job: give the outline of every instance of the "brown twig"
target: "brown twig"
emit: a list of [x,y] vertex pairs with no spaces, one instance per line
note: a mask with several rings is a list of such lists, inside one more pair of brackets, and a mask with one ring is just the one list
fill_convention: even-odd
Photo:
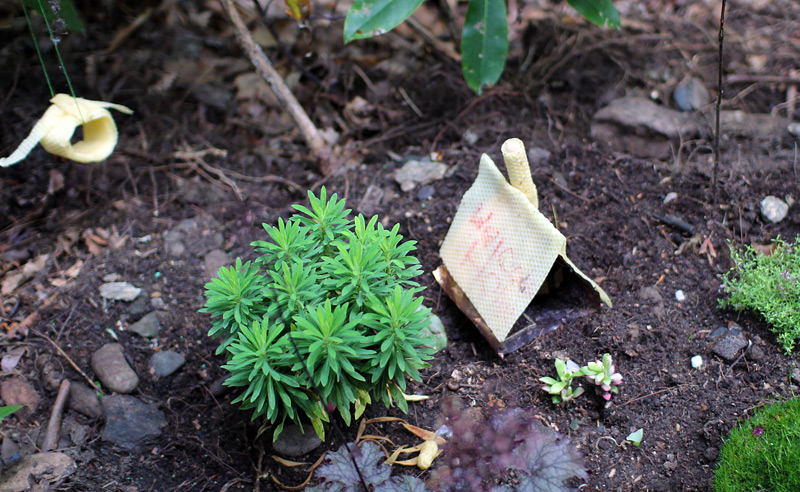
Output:
[[69,379],[64,378],[61,382],[58,394],[51,413],[43,445],[43,452],[52,451],[57,447],[64,407],[69,393],[70,385]]
[[220,0],[221,5],[231,20],[239,43],[258,72],[269,84],[274,94],[294,120],[312,152],[319,162],[321,172],[326,175],[331,174],[335,169],[333,152],[316,127],[276,70],[262,49],[255,41],[237,10],[233,0]]
[[774,83],[800,84],[800,77],[791,75],[787,76],[761,75],[737,74],[731,74],[726,77],[725,80],[728,84],[745,83],[759,83],[757,82]]
[[653,396],[678,388],[684,385],[680,385],[673,387],[665,388],[652,393],[631,399],[622,404],[618,405],[618,407],[623,407],[631,403]]

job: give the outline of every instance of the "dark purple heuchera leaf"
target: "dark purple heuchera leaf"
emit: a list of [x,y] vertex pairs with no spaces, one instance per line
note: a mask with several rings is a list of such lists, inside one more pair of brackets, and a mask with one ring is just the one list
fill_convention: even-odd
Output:
[[423,481],[416,477],[409,475],[401,475],[393,477],[389,480],[381,484],[374,490],[377,492],[429,492]]
[[463,410],[459,404],[445,403],[444,410],[453,434],[445,448],[444,467],[434,473],[440,484],[440,490],[444,492],[465,490],[474,491],[486,490],[491,484],[508,481],[508,469],[517,469],[518,486],[510,488],[506,485],[492,489],[497,490],[523,492],[565,492],[576,490],[565,483],[571,477],[587,478],[580,453],[571,444],[567,438],[540,424],[528,413],[520,409],[509,409],[497,412],[484,419],[473,410]]
[[[370,487],[370,492],[427,492],[423,482],[415,477],[406,475],[402,476],[390,477],[391,467],[383,462],[385,456],[378,445],[372,442],[366,441],[359,446],[350,442],[349,447],[365,481]],[[320,466],[317,472],[317,476],[322,478],[323,482],[313,487],[307,488],[306,492],[364,492],[364,488],[349,453],[347,446],[341,446],[338,451],[329,454],[324,465]]]
[[520,445],[515,448],[514,453],[525,465],[518,468],[529,474],[516,488],[517,492],[561,492],[577,490],[565,485],[565,481],[574,476],[584,479],[589,478],[582,464],[582,458],[577,449],[564,437],[536,422],[531,422],[529,431]]
[[[382,461],[385,457],[379,446],[372,442],[366,441],[360,446],[351,443],[349,447],[364,479],[369,484],[378,484],[390,478],[391,470],[389,466],[380,466]],[[318,475],[324,478],[326,482],[340,482],[348,486],[358,484],[357,490],[363,489],[359,475],[354,466],[347,446],[341,446],[337,452],[329,453],[325,463],[318,470]]]

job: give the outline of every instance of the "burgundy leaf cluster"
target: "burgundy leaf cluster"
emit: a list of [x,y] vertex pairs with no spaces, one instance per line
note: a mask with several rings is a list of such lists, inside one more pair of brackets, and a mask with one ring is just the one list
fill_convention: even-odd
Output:
[[582,456],[566,437],[542,425],[529,412],[514,408],[497,411],[484,417],[462,409],[457,401],[446,402],[444,410],[448,420],[447,425],[452,433],[440,459],[441,466],[435,472],[431,482],[440,492],[475,491],[564,492],[576,490],[567,483],[573,477],[584,479],[588,477],[582,462]]

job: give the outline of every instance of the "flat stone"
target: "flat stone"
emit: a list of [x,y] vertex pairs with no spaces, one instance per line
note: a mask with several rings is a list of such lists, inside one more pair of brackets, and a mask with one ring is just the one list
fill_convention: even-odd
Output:
[[436,190],[434,186],[430,185],[426,185],[421,187],[417,194],[417,199],[422,202],[427,200],[434,195]]
[[163,414],[156,405],[146,404],[134,397],[125,395],[114,395],[102,398],[102,404],[106,417],[106,424],[102,434],[102,439],[113,443],[127,450],[132,450],[141,444],[158,437],[161,433],[161,429],[167,423]]
[[425,185],[443,178],[448,169],[446,164],[425,159],[423,160],[411,160],[407,162],[399,169],[395,171],[394,178],[400,185],[402,191],[406,192],[410,191],[417,185]]
[[5,469],[0,477],[0,492],[16,492],[52,490],[55,485],[68,476],[75,472],[76,468],[74,459],[65,454],[56,452],[45,452],[31,455],[19,459],[12,465]]
[[316,434],[316,433],[310,425],[304,427],[305,433],[301,432],[300,428],[296,425],[291,425],[286,427],[273,444],[273,450],[278,453],[287,456],[296,457],[304,455],[318,447],[322,442]]
[[134,286],[127,282],[109,282],[101,285],[99,289],[101,297],[111,300],[120,300],[128,302],[132,301],[141,293],[141,289]]
[[138,321],[132,324],[129,328],[129,330],[143,337],[150,338],[158,337],[160,330],[160,321],[156,311],[152,311],[144,316]]
[[140,316],[146,313],[149,309],[149,299],[145,296],[138,296],[128,307],[128,312],[135,317]]
[[223,250],[219,249],[214,249],[206,254],[204,257],[204,270],[206,278],[210,278],[217,277],[221,267],[230,265],[233,261],[229,254]]
[[27,382],[19,378],[14,377],[3,380],[0,384],[0,398],[4,401],[6,405],[24,405],[24,407],[16,411],[14,415],[23,420],[28,418],[37,408],[40,401],[40,396],[34,387]]
[[95,390],[80,382],[75,381],[71,381],[68,405],[72,409],[81,414],[94,419],[102,416],[103,409]]
[[177,352],[169,350],[157,352],[150,359],[149,365],[151,373],[158,377],[165,377],[171,375],[185,364],[186,360],[184,356]]
[[747,340],[742,336],[736,336],[729,333],[724,336],[724,338],[715,344],[712,350],[716,355],[729,362],[734,361],[738,355],[739,351],[748,345]]
[[788,213],[789,205],[778,197],[772,196],[767,196],[760,202],[761,213],[766,219],[773,223],[777,223],[783,220]]
[[713,331],[709,336],[709,339],[714,340],[720,338],[724,336],[728,333],[728,328],[724,327],[719,327]]
[[6,434],[2,440],[2,445],[0,445],[0,459],[5,465],[9,465],[20,458],[20,447],[10,435]]
[[91,365],[97,377],[105,387],[114,392],[121,393],[130,393],[135,389],[139,382],[139,378],[133,370],[128,364],[123,352],[122,346],[117,343],[109,343],[97,350],[92,356]]

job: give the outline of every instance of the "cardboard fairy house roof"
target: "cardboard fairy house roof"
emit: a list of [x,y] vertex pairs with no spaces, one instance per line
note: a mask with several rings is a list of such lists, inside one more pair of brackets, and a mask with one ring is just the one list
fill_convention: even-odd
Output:
[[[610,298],[594,281],[579,270],[566,255],[566,237],[539,211],[537,191],[532,179],[524,146],[520,139],[509,139],[502,145],[502,151],[511,181],[510,185],[488,155],[481,156],[478,177],[464,195],[439,253],[444,264],[433,273],[440,285],[481,331],[495,351],[501,354],[515,350],[564,319],[584,314],[591,307],[599,307],[601,301],[611,307]],[[533,305],[534,296],[551,292],[551,300],[541,306]]]

